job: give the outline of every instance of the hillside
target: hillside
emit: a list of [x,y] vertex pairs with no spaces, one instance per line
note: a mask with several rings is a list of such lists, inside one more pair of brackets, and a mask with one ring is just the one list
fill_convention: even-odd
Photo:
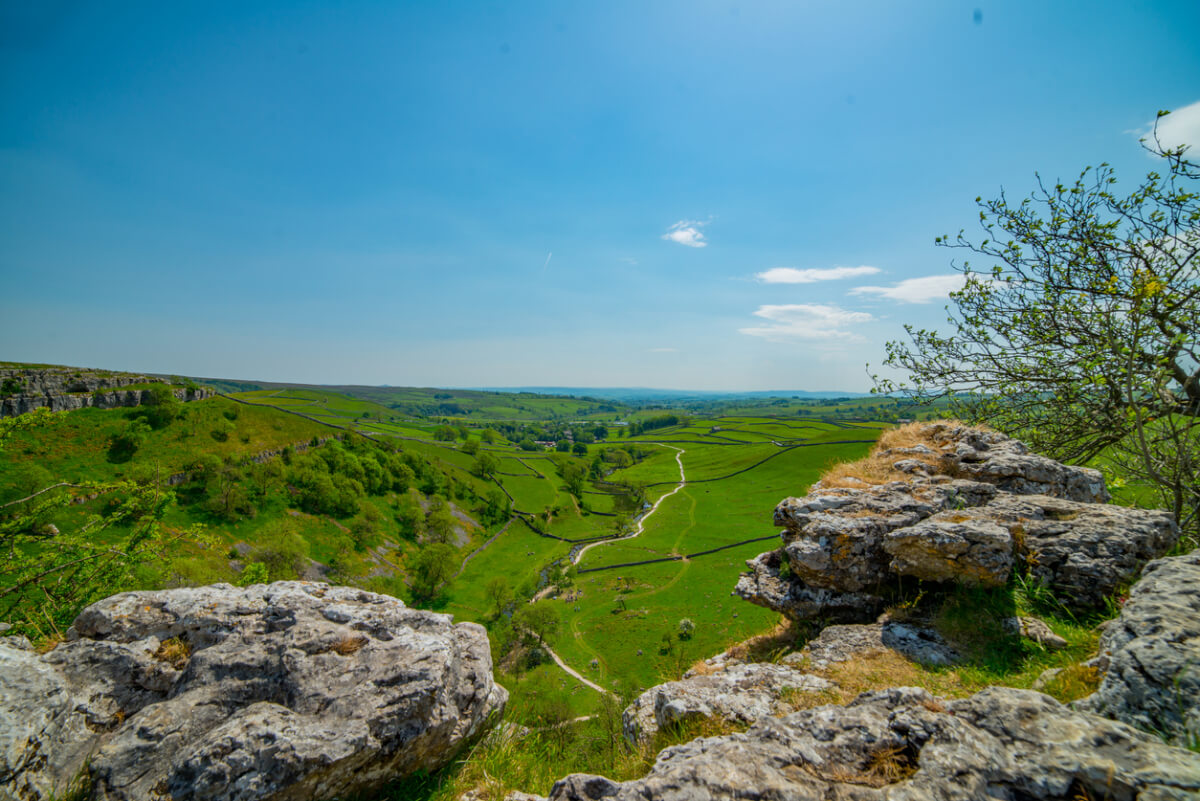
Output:
[[[56,482],[70,482],[60,506],[38,512],[32,526],[78,531],[92,515],[113,509],[113,493],[97,494],[89,485],[128,481],[161,487],[173,496],[159,518],[172,531],[204,530],[127,577],[127,586],[156,587],[243,580],[251,566],[262,565],[269,579],[322,578],[382,591],[489,626],[497,655],[509,653],[499,677],[513,692],[513,715],[540,719],[548,698],[557,698],[581,715],[594,711],[599,697],[542,653],[525,651],[509,618],[521,600],[544,597],[561,622],[549,639],[560,658],[592,683],[630,692],[653,683],[674,663],[723,647],[773,625],[773,616],[731,600],[726,587],[772,529],[757,509],[798,481],[812,481],[831,461],[858,456],[876,438],[879,426],[790,416],[691,418],[653,410],[626,411],[620,423],[561,420],[563,398],[505,398],[552,410],[550,418],[499,420],[509,408],[480,407],[489,419],[422,417],[329,389],[264,388],[193,402],[160,428],[146,424],[141,409],[84,409],[56,415],[38,428],[14,431],[1,452],[0,503],[12,503]],[[663,636],[689,615],[698,626],[693,640],[670,653],[662,653]],[[711,601],[699,613],[686,609],[697,592]],[[122,523],[109,536],[124,536],[134,530]]]

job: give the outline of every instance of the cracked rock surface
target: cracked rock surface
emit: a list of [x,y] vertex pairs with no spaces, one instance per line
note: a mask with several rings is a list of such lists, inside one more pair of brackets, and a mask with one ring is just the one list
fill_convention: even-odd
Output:
[[556,782],[549,801],[644,801],[648,799],[818,799],[966,801],[976,799],[1071,801],[1078,798],[1107,798],[1113,801],[1189,799],[1200,795],[1200,754],[1167,745],[1127,725],[1071,710],[1039,692],[994,687],[960,701],[943,701],[916,687],[865,693],[845,707],[827,706],[760,721],[744,733],[703,739],[663,750],[647,777],[619,784],[599,776],[575,774]]
[[747,663],[732,666],[709,674],[690,675],[679,681],[669,682],[654,687],[642,694],[623,713],[623,727],[626,738],[632,742],[649,742],[661,728],[703,718],[721,718],[727,721],[748,724],[769,716],[785,714],[795,709],[789,702],[792,694],[821,692],[835,686],[831,681],[815,676],[806,674],[787,666],[767,663]]
[[493,681],[489,647],[484,628],[470,623],[452,624],[451,616],[410,609],[394,598],[345,587],[305,582],[279,582],[240,589],[228,585],[115,595],[85,609],[68,632],[68,640],[44,655],[0,643],[0,798],[42,799],[61,792],[86,765],[93,782],[93,798],[108,801],[331,798],[369,791],[418,770],[435,770],[448,762],[465,741],[480,732],[491,713],[503,709],[508,693]]
[[1053,592],[1073,613],[1102,609],[1105,599],[1135,577],[1143,564],[1168,552],[1180,535],[1169,513],[1110,506],[1101,473],[1092,469],[1065,465],[1029,452],[1021,442],[991,431],[939,423],[925,426],[920,433],[931,444],[879,451],[873,458],[891,466],[904,480],[859,487],[825,487],[818,482],[804,498],[785,498],[774,511],[775,524],[783,526],[782,548],[750,560],[734,591],[740,597],[798,620],[818,618],[863,623],[873,619],[904,575],[928,581],[992,587],[1004,585],[1016,565]]
[[1076,703],[1076,707],[1135,725],[1147,731],[1160,732],[1177,745],[1200,744],[1200,550],[1186,555],[1158,560],[1146,566],[1142,579],[1134,586],[1119,616],[1106,627],[1100,641],[1099,665],[1105,669],[1101,683],[1095,694]]

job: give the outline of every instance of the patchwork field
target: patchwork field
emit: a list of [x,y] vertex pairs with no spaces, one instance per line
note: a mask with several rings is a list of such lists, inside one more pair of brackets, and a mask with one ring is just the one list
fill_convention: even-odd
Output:
[[[114,457],[113,442],[132,426],[139,412],[89,409],[57,415],[48,429],[16,432],[1,454],[0,494],[11,500],[52,481],[164,480],[175,474],[177,502],[165,509],[162,522],[177,529],[205,523],[208,546],[188,546],[135,580],[148,584],[236,581],[249,560],[273,559],[270,578],[305,575],[364,585],[490,628],[501,679],[513,693],[513,716],[535,721],[550,697],[579,715],[592,713],[601,695],[515,636],[512,620],[533,600],[552,609],[558,624],[545,631],[545,644],[569,667],[599,686],[624,695],[679,673],[695,660],[776,625],[775,615],[729,595],[746,560],[769,548],[776,535],[770,511],[785,496],[802,494],[829,464],[862,456],[885,425],[778,413],[700,417],[624,409],[622,421],[583,418],[603,404],[577,399],[506,396],[500,406],[491,393],[380,391],[378,399],[322,389],[280,387],[248,390],[189,404],[169,426],[144,431],[131,455]],[[324,508],[307,499],[305,464],[360,482],[356,499]],[[469,399],[489,421],[412,415],[402,404]],[[416,594],[436,541],[452,562],[431,596]],[[45,518],[65,527],[81,525],[106,502],[84,500]],[[446,504],[452,519],[446,533],[434,538],[433,508]],[[220,504],[241,485],[249,498]],[[686,617],[695,628],[681,638],[679,622]],[[413,530],[411,502],[422,519]],[[300,457],[315,442],[331,442]],[[121,537],[119,525],[104,536]]]

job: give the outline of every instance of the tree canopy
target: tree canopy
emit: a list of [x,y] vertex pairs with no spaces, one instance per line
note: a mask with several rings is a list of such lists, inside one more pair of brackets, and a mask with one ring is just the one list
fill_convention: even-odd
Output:
[[1163,149],[1154,139],[1146,148],[1161,160],[1162,172],[1152,172],[1127,194],[1119,191],[1113,169],[1107,164],[1087,168],[1071,183],[1037,181],[1037,188],[1023,200],[1011,204],[1004,193],[991,200],[978,199],[983,239],[938,237],[937,244],[983,256],[989,264],[978,270],[967,260],[953,265],[966,276],[963,288],[953,295],[946,332],[905,326],[910,340],[888,343],[886,364],[909,374],[908,382],[878,381],[877,390],[906,392],[922,400],[949,399],[954,412],[969,420],[987,422],[1060,459],[1084,462],[1099,459],[1156,488],[1183,525],[1195,525],[1200,489],[1200,347],[1200,197],[1197,193],[1200,169],[1182,149]]

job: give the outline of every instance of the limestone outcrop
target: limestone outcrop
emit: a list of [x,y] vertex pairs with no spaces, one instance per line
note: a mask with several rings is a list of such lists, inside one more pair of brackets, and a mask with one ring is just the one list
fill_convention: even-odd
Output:
[[850,661],[883,650],[894,651],[912,662],[934,666],[944,666],[958,663],[962,656],[934,630],[906,623],[889,621],[870,624],[852,624],[827,626],[800,651],[784,657],[783,662],[822,671],[833,664]]
[[700,719],[715,718],[747,725],[765,717],[784,714],[794,709],[790,702],[797,695],[822,692],[835,686],[826,679],[804,673],[784,665],[761,663],[744,663],[710,673],[689,672],[682,680],[661,684],[643,693],[623,713],[624,736],[631,742],[649,742],[660,729]]
[[1113,801],[1195,798],[1200,792],[1200,754],[1174,747],[1125,724],[1071,710],[1039,692],[993,687],[964,700],[946,701],[917,688],[895,688],[863,694],[846,706],[823,706],[779,718],[765,717],[744,733],[701,739],[662,751],[647,777],[619,784],[599,776],[574,774],[555,783],[549,801],[644,801],[648,799],[852,799],[962,801],[981,798],[1067,800],[1104,797]]
[[1101,637],[1097,666],[1104,670],[1101,685],[1094,694],[1075,704],[1078,708],[1126,722],[1151,732],[1158,732],[1181,746],[1200,746],[1200,550],[1186,555],[1158,560],[1146,566],[1141,580],[1135,584],[1119,616],[1107,624]]
[[[103,408],[129,407],[142,405],[151,398],[147,389],[129,388],[134,385],[168,383],[162,378],[140,375],[68,368],[0,368],[0,386],[5,390],[0,396],[0,418],[20,415],[44,407],[56,412],[90,407]],[[175,388],[174,395],[185,402],[211,397],[215,394],[213,390],[201,387]]]
[[62,792],[82,771],[90,775],[93,799],[124,801],[155,799],[313,799],[355,795],[414,772],[440,768],[504,706],[508,693],[494,683],[486,631],[472,623],[452,624],[451,616],[410,609],[396,599],[351,588],[304,582],[280,582],[240,589],[228,585],[115,595],[81,612],[64,642],[42,656],[0,638],[0,798],[43,799]]
[[782,548],[751,560],[734,592],[747,600],[798,619],[822,617],[842,621],[873,620],[900,577],[987,586],[1003,586],[1016,564],[1074,611],[1095,610],[1147,562],[1164,554],[1178,540],[1178,530],[1169,514],[1107,505],[1108,494],[1099,471],[1065,465],[1029,452],[1022,443],[995,432],[940,423],[927,425],[917,434],[926,444],[877,451],[871,459],[902,479],[873,484],[850,476],[841,482],[852,486],[825,486],[819,481],[805,498],[786,498],[775,510],[775,523],[784,527]]

